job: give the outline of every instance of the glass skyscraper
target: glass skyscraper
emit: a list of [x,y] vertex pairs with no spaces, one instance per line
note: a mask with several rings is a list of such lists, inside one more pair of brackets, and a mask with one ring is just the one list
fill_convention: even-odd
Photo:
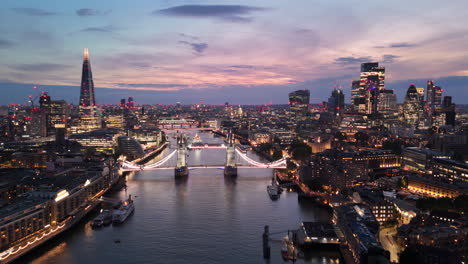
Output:
[[84,51],[81,83],[80,98],[79,112],[80,116],[80,128],[83,130],[92,130],[101,128],[101,122],[99,113],[98,109],[96,105],[94,89],[94,85],[92,76],[90,60],[89,59],[89,52],[87,48],[85,48]]
[[293,117],[304,117],[308,111],[308,109],[310,98],[310,91],[308,90],[298,90],[293,92],[289,93],[289,99],[290,111]]

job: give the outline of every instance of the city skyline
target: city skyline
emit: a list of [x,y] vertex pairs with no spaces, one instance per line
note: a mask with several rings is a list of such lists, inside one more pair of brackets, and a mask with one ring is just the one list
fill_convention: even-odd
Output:
[[[463,6],[467,4],[459,0],[448,3],[424,2],[425,9],[421,11],[419,1],[404,5],[400,2],[360,6],[352,2],[333,4],[304,1],[293,5],[260,1],[254,3],[243,1],[232,2],[208,1],[198,4],[191,1],[175,1],[158,3],[142,2],[138,7],[128,8],[126,3],[118,1],[110,8],[103,3],[82,2],[52,4],[49,0],[38,3],[27,1],[20,6],[15,1],[4,1],[3,18],[18,22],[1,28],[0,49],[4,63],[0,67],[0,87],[4,92],[0,104],[25,103],[33,85],[38,85],[56,99],[61,98],[73,103],[78,103],[81,50],[88,47],[93,55],[93,64],[97,103],[116,103],[119,98],[134,96],[136,103],[154,103],[173,104],[178,101],[188,104],[204,101],[208,103],[221,103],[228,101],[235,103],[257,104],[270,102],[287,103],[285,94],[298,89],[310,89],[312,104],[326,101],[331,91],[337,86],[342,86],[345,93],[345,102],[350,103],[350,81],[356,78],[361,63],[375,61],[387,68],[386,88],[395,89],[399,104],[403,102],[407,87],[412,83],[422,87],[428,79],[434,79],[459,105],[467,88],[468,73],[464,48],[468,40],[463,27]],[[381,16],[371,22],[366,13],[371,14],[382,10]]]

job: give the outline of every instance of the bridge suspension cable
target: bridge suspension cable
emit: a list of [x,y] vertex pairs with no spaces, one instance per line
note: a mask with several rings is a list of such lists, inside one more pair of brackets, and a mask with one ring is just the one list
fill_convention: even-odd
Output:
[[148,168],[153,168],[158,167],[162,165],[172,158],[172,156],[174,156],[177,152],[177,150],[172,151],[169,155],[162,159],[154,163],[147,165],[144,166]]
[[151,164],[145,165],[138,165],[131,162],[125,161],[123,163],[122,167],[124,167],[126,169],[133,169],[150,168],[154,168],[159,167],[171,159],[177,152],[177,150],[172,151],[169,155],[158,161]]
[[252,165],[259,167],[267,168],[276,167],[285,167],[286,165],[286,160],[285,158],[269,163],[262,163],[254,160],[249,157],[245,154],[240,151],[240,150],[236,148],[236,152],[239,156]]

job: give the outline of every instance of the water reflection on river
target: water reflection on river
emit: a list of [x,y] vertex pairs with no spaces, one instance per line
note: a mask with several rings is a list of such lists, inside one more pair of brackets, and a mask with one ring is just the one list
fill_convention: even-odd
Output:
[[[146,171],[131,173],[127,176],[128,189],[111,195],[122,199],[130,194],[134,195],[136,212],[122,226],[109,226],[95,231],[86,223],[94,216],[89,216],[85,221],[52,242],[20,260],[21,262],[40,263],[230,263],[265,263],[262,254],[262,234],[264,225],[270,225],[271,232],[285,231],[289,229],[296,229],[302,221],[323,220],[329,217],[327,213],[309,204],[298,203],[297,194],[284,192],[279,200],[273,201],[267,196],[266,187],[271,179],[272,169],[240,169],[237,179],[225,178],[222,170],[214,169],[192,169],[187,180],[175,181],[172,170]],[[225,163],[225,149],[210,149],[189,151],[188,163],[192,165],[218,165]],[[317,252],[306,261],[300,260],[296,263],[339,263],[337,254],[332,252]],[[284,263],[280,254],[281,243],[275,240],[281,239],[282,235],[272,236],[272,257],[269,263]],[[221,143],[222,139],[205,132],[199,134],[204,142]],[[250,156],[260,160],[251,152]],[[122,242],[115,243],[116,239]]]

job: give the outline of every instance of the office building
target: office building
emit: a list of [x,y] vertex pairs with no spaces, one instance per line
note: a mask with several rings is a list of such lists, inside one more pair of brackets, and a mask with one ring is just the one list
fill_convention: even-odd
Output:
[[429,114],[434,115],[440,112],[441,112],[441,107],[442,93],[443,91],[441,87],[435,85],[434,81],[430,79],[427,83],[427,109],[429,113]]
[[335,116],[342,116],[343,114],[345,104],[344,100],[344,94],[342,90],[338,89],[334,89],[331,95],[328,100],[328,112],[334,115]]
[[368,114],[372,114],[377,112],[377,102],[378,104],[377,96],[380,91],[385,89],[385,67],[380,67],[377,62],[371,62],[367,63],[361,63],[360,83],[360,87],[359,89],[361,93],[365,93],[365,102],[364,106],[360,105],[359,104],[358,109],[365,109],[363,113]]
[[290,110],[292,117],[299,118],[303,117],[307,114],[309,105],[310,97],[310,91],[308,90],[299,90],[289,93],[289,100]]
[[380,91],[377,97],[378,104],[377,105],[377,112],[383,115],[384,117],[388,117],[394,115],[398,113],[397,102],[396,94],[394,94],[393,90],[383,90],[381,91]]
[[417,90],[415,85],[411,84],[408,89],[406,94],[405,99],[403,106],[403,117],[405,122],[410,125],[417,127],[419,124],[423,114],[423,108],[421,104],[421,100],[420,95]]

